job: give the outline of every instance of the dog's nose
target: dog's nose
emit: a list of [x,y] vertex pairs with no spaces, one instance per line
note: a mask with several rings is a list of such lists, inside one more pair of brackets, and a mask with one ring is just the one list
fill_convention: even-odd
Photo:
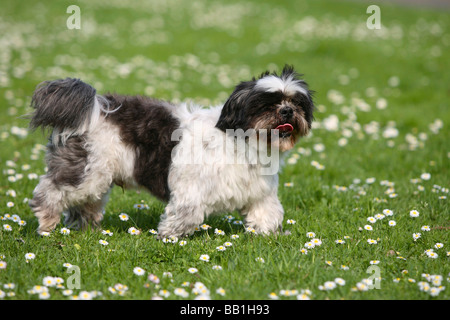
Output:
[[286,118],[291,118],[293,115],[293,109],[291,107],[287,106],[285,106],[280,109],[279,113]]

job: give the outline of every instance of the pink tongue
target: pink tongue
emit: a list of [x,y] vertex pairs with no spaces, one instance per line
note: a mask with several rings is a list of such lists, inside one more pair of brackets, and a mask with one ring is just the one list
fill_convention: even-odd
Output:
[[293,126],[291,124],[285,123],[287,124],[280,125],[275,128],[277,130],[290,132],[293,131]]

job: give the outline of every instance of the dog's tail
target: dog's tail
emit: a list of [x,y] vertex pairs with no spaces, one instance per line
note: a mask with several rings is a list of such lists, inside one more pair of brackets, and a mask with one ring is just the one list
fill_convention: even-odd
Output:
[[108,102],[104,97],[96,95],[96,89],[78,79],[68,78],[51,81],[46,81],[37,86],[32,98],[31,105],[35,110],[31,117],[30,125],[30,129],[34,130],[39,127],[44,128],[53,128],[52,139],[53,144],[65,143],[68,138],[75,135],[81,135],[94,126],[98,122],[101,112],[110,113]]

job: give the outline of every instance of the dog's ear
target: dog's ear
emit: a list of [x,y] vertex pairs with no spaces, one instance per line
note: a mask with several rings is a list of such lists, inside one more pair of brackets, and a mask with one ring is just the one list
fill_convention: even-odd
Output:
[[247,102],[249,94],[253,89],[255,85],[256,81],[248,81],[246,82],[242,82],[238,85],[225,103],[222,109],[221,114],[217,123],[216,127],[225,132],[227,128],[228,129],[239,129],[242,125],[244,120],[244,113],[245,105]]

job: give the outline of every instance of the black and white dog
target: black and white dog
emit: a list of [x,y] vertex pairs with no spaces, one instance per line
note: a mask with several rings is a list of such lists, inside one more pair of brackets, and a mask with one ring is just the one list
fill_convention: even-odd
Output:
[[237,210],[245,217],[245,225],[265,235],[280,229],[284,212],[277,195],[279,162],[274,170],[264,171],[265,166],[258,158],[259,151],[266,149],[269,159],[292,148],[299,138],[309,132],[313,118],[312,92],[291,66],[285,66],[281,74],[265,72],[259,77],[239,84],[223,106],[204,108],[183,104],[177,105],[143,96],[127,96],[115,94],[97,95],[96,90],[80,80],[71,78],[44,82],[35,91],[32,100],[33,113],[30,124],[31,129],[52,127],[46,158],[48,170],[35,189],[30,205],[39,221],[38,233],[51,232],[59,222],[63,211],[67,226],[85,228],[90,224],[99,226],[109,192],[114,184],[124,187],[143,187],[167,204],[158,227],[158,237],[189,235],[209,214]]

